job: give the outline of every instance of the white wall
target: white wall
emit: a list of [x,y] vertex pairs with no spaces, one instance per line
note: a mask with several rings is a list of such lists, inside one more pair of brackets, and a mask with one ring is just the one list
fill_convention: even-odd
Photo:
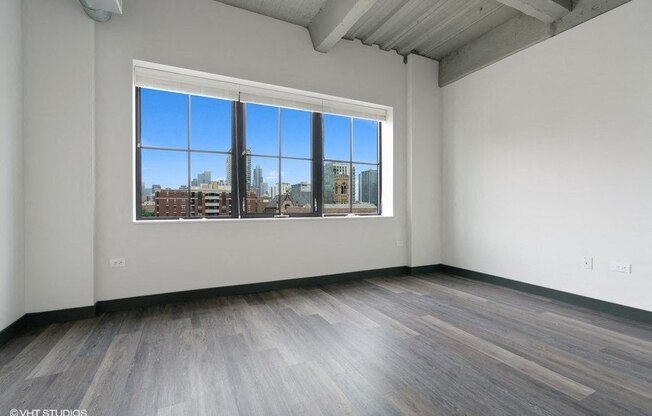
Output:
[[407,169],[408,211],[408,264],[413,267],[441,264],[440,234],[441,230],[441,143],[442,139],[441,110],[441,91],[438,87],[438,65],[436,61],[415,55],[410,55],[407,66],[407,144],[408,165]]
[[50,1],[24,0],[24,90],[25,216],[26,299],[28,312],[34,312],[93,305],[93,67],[94,29],[93,22],[86,17],[77,1],[69,0]]
[[[96,138],[97,142],[96,299],[101,300],[148,294],[407,265],[406,222],[406,68],[400,56],[353,42],[342,41],[327,54],[315,52],[306,29],[211,1],[141,0],[126,2],[123,16],[116,16],[107,24],[96,26]],[[375,218],[275,221],[236,221],[201,223],[135,224],[131,222],[133,177],[132,172],[132,107],[131,70],[132,58],[392,106],[394,110],[394,218]],[[127,268],[108,268],[109,257],[127,257]],[[437,90],[435,82],[421,87]]]
[[25,293],[24,289],[23,212],[23,171],[22,108],[23,104],[22,93],[22,49],[21,0],[5,0],[0,3],[0,50],[2,54],[0,65],[0,185],[3,197],[3,206],[0,212],[0,330],[5,328],[23,315],[25,311],[24,299]]
[[[652,24],[652,1],[635,0],[630,3],[471,75],[443,89],[444,127],[443,160],[444,217],[442,239],[444,243],[443,263],[652,311],[652,185]],[[608,271],[608,263],[613,260],[632,262],[632,275]],[[595,271],[583,270],[581,260],[586,254],[595,257]]]

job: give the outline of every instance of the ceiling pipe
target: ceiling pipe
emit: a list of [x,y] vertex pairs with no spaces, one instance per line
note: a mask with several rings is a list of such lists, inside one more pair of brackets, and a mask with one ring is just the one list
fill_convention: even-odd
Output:
[[89,6],[87,0],[79,0],[79,1],[83,8],[86,14],[92,19],[97,22],[101,23],[106,22],[110,20],[112,16],[112,12],[104,10],[95,9]]

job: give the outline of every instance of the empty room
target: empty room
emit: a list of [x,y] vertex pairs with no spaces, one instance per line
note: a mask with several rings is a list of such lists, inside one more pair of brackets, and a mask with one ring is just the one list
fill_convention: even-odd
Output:
[[652,0],[0,0],[0,392],[0,416],[344,415],[513,416],[652,416]]

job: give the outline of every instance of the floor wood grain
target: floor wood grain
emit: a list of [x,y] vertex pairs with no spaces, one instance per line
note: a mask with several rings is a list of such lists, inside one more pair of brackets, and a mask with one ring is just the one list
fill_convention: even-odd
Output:
[[199,300],[101,315],[97,318],[31,329],[0,348],[0,416],[13,409],[86,409],[89,415],[449,415],[562,415],[652,415],[652,327],[509,289],[443,274],[374,278],[319,287]]

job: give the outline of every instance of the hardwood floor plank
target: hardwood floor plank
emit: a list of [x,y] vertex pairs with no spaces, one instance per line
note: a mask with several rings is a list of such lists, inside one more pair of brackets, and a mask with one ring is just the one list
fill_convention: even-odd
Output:
[[460,298],[466,301],[472,302],[483,303],[488,301],[488,298],[481,297],[465,291],[445,286],[434,282],[430,280],[409,276],[408,276],[403,279],[407,282],[406,287],[417,287],[422,288],[421,292],[424,294],[434,294],[438,295],[442,293],[453,297]]
[[304,396],[305,403],[310,406],[311,412],[308,414],[318,414],[326,416],[331,415],[355,415],[356,413],[353,407],[346,396],[322,367],[317,362],[306,362],[292,367],[291,371],[296,380],[301,380],[301,384]]
[[380,277],[378,278],[371,278],[365,279],[365,281],[390,291],[394,293],[402,293],[409,292],[413,293],[417,295],[423,295],[423,293],[418,291],[415,289],[407,287],[401,284],[401,282],[399,279],[384,277]]
[[510,341],[514,341],[512,345],[530,355],[543,358],[549,362],[556,363],[560,370],[572,371],[576,375],[583,374],[585,380],[598,380],[599,382],[612,387],[624,389],[648,399],[651,400],[650,405],[652,409],[652,383],[644,381],[637,377],[623,372],[615,370],[606,366],[572,354],[566,351],[555,348],[533,340],[521,334],[515,333],[507,337]]
[[450,415],[449,411],[428,399],[426,396],[412,390],[404,390],[390,393],[386,396],[399,410],[401,415],[408,416],[420,416],[424,415],[441,416]]
[[652,349],[652,336],[649,340],[631,336],[604,328],[578,320],[574,319],[552,312],[544,312],[541,316],[551,320],[557,324],[562,324],[571,330],[593,338],[598,338],[610,343],[617,343],[618,346],[622,346],[627,349],[634,349],[647,355]]
[[372,307],[367,303],[348,293],[349,291],[345,290],[341,291],[333,291],[332,288],[324,289],[332,294],[352,308],[368,317],[370,319],[379,324],[380,327],[394,331],[399,338],[406,338],[419,335],[419,333],[400,322],[383,313],[376,308]]
[[40,403],[40,405],[33,408],[75,409],[80,408],[80,404],[95,376],[103,359],[103,355],[88,355],[76,358],[64,373],[59,373],[43,396],[49,397]]
[[562,393],[570,396],[577,400],[582,400],[595,392],[595,390],[560,375],[550,370],[509,351],[499,347],[491,343],[459,329],[432,316],[428,315],[420,318],[422,320],[428,324],[441,331],[446,335],[466,344],[488,356],[502,362],[507,365],[528,375],[557,390]]
[[38,377],[64,372],[72,363],[84,345],[85,342],[99,321],[99,317],[93,319],[77,321],[66,333],[61,339],[39,363],[27,377],[28,379]]
[[74,324],[70,323],[50,325],[46,328],[28,344],[10,361],[0,369],[0,408],[11,409],[11,403],[15,400],[20,399],[20,395],[19,390],[22,383],[41,360],[48,354],[50,350],[64,335],[70,328]]
[[128,376],[132,366],[141,336],[140,331],[135,333],[121,334],[115,337],[80,404],[80,409],[86,409],[89,414],[101,414],[105,415],[118,414],[118,405],[121,400]]

